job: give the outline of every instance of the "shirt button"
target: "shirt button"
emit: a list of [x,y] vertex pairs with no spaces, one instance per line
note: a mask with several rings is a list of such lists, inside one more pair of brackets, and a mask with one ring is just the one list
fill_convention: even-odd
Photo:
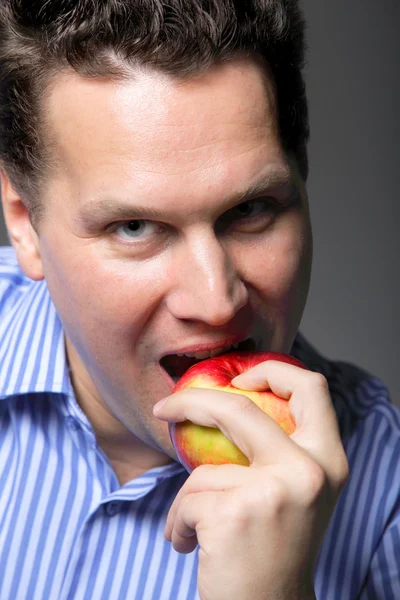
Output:
[[106,513],[110,516],[113,516],[118,512],[119,508],[119,503],[114,501],[115,502],[110,502],[107,504],[105,506]]

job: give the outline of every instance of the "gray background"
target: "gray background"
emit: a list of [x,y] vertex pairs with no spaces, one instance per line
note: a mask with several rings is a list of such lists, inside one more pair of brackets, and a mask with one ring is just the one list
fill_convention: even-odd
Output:
[[[333,2],[317,0],[302,0],[308,24],[309,53],[306,73],[310,106],[311,127],[309,192],[314,233],[314,266],[310,293],[301,328],[306,337],[327,357],[352,362],[382,378],[389,387],[394,403],[400,406],[400,384],[395,376],[398,363],[395,344],[399,336],[399,321],[394,308],[400,304],[400,294],[396,279],[399,263],[399,246],[397,234],[399,211],[396,196],[395,167],[399,160],[398,142],[400,135],[399,50],[400,3],[396,0],[337,0]],[[8,243],[4,227],[0,221],[0,242]]]
[[394,402],[400,406],[400,384],[397,378],[398,360],[396,342],[399,337],[399,319],[396,309],[400,304],[400,293],[397,278],[399,273],[398,206],[396,172],[400,156],[399,150],[400,126],[399,46],[400,4],[399,0],[337,0],[333,2],[317,0],[302,0],[309,23],[308,35],[309,51],[307,78],[311,116],[310,171],[309,190],[315,244],[312,285],[301,329],[324,355],[357,364],[383,379],[389,387]]

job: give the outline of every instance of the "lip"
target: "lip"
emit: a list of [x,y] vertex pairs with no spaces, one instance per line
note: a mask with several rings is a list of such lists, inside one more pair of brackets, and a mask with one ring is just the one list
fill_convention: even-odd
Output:
[[[209,352],[214,350],[218,350],[227,346],[239,343],[245,340],[250,338],[255,339],[250,335],[237,335],[237,336],[218,341],[219,342],[206,342],[189,345],[184,347],[176,348],[171,349],[161,355],[159,359],[160,360],[166,356],[174,354],[198,353],[201,352]],[[258,347],[257,340],[255,341]]]

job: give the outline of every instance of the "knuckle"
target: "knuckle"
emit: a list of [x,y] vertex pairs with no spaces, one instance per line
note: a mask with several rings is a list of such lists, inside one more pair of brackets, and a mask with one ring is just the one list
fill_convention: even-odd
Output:
[[333,483],[335,491],[339,493],[342,491],[349,477],[350,473],[350,469],[348,460],[346,455],[343,451],[336,461],[333,471]]
[[276,478],[272,478],[269,484],[265,489],[263,495],[262,495],[264,503],[268,506],[269,511],[275,514],[280,512],[288,503],[289,499],[289,495],[288,491],[282,481]]
[[196,495],[194,492],[189,492],[182,498],[180,503],[179,510],[180,514],[185,514]]
[[290,501],[290,493],[284,481],[277,476],[270,474],[267,480],[255,486],[250,489],[247,498],[247,510],[252,514],[264,515],[268,517],[278,514],[287,506]]
[[328,392],[329,388],[329,384],[328,381],[325,376],[317,372],[313,372],[309,374],[309,385],[313,387],[314,388],[318,388]]
[[301,476],[303,483],[305,500],[307,504],[312,504],[319,499],[326,489],[328,481],[327,475],[322,467],[316,462],[311,461],[304,468]]
[[251,487],[244,489],[233,497],[231,502],[225,507],[224,516],[229,518],[229,522],[233,524],[237,533],[245,532],[251,524],[256,520],[260,522],[280,514],[287,503],[288,494],[284,487],[280,482],[272,480],[268,485]]
[[229,507],[230,509],[230,514],[239,517],[245,517],[253,512],[252,508],[254,507],[255,499],[257,496],[253,487],[254,486],[248,486],[244,487],[238,488],[231,490]]
[[201,464],[194,469],[186,483],[186,488],[188,492],[201,491],[207,483],[211,471],[215,470],[215,465],[209,464]]
[[230,501],[227,501],[224,507],[224,517],[227,518],[230,523],[235,525],[236,528],[240,530],[245,529],[248,524],[249,520],[249,511],[245,508],[247,505],[246,498],[240,498],[236,493],[235,495],[231,494]]
[[233,396],[232,401],[233,405],[233,409],[237,409],[238,411],[247,412],[251,412],[260,410],[255,403],[243,394],[232,394]]

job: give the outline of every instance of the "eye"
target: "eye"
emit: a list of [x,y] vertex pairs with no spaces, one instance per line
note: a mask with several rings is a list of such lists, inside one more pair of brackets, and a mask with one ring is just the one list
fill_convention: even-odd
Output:
[[123,239],[128,240],[141,239],[146,238],[157,232],[159,230],[159,226],[151,221],[143,220],[131,220],[133,221],[128,221],[115,226],[114,230],[117,235]]
[[224,229],[234,227],[244,232],[257,232],[263,230],[276,216],[280,208],[277,202],[272,198],[246,201],[229,210],[220,217],[218,227]]
[[230,211],[229,210],[234,218],[237,214],[237,218],[241,219],[245,219],[255,217],[266,212],[266,211],[271,209],[271,202],[264,200],[254,200],[250,201],[244,202],[239,205],[235,207]]

